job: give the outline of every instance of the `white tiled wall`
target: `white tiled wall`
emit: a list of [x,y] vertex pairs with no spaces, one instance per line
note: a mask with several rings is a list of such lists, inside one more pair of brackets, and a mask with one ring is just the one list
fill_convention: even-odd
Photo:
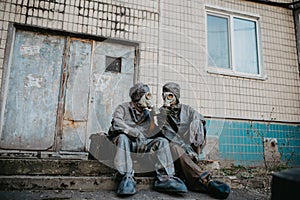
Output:
[[[141,0],[96,0],[92,1],[84,0],[65,0],[49,1],[27,0],[20,1],[14,0],[0,1],[0,75],[4,70],[4,56],[8,32],[8,24],[12,22],[70,32],[138,42],[140,55],[139,62],[138,81],[142,81],[150,84],[159,104],[160,100],[161,86],[168,81],[177,81],[182,87],[181,101],[193,106],[206,116],[219,117],[227,117],[249,119],[267,119],[274,118],[278,121],[300,122],[300,86],[299,71],[297,61],[297,52],[292,10],[240,0],[212,0],[208,1],[192,0],[151,0],[147,1]],[[206,5],[218,7],[236,12],[248,13],[259,17],[264,71],[267,79],[261,80],[213,74],[207,72],[206,63],[206,32],[205,11]],[[277,2],[292,2],[283,0]]]
[[[170,1],[162,1],[162,14],[163,33],[161,35],[165,36],[161,45],[164,57],[161,63],[165,71],[161,76],[160,80],[162,83],[179,78],[183,89],[182,102],[190,104],[196,107],[205,115],[215,117],[227,117],[247,119],[252,119],[271,120],[281,121],[300,122],[300,86],[299,71],[297,61],[296,41],[293,20],[293,15],[292,11],[287,9],[237,0],[211,1]],[[206,66],[206,37],[205,10],[206,6],[211,6],[231,11],[250,14],[255,16],[259,16],[259,21],[261,28],[261,35],[263,63],[264,72],[266,76],[266,80],[262,80],[238,77],[219,75],[207,73]],[[174,72],[179,74],[176,78]]]

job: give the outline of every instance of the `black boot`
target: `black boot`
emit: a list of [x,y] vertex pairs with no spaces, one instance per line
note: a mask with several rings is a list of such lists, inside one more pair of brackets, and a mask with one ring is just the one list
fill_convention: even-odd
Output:
[[198,184],[200,192],[205,193],[209,192],[208,191],[208,185],[211,180],[212,182],[211,177],[211,173],[207,172],[203,172],[200,176],[198,180]]
[[155,180],[154,185],[154,190],[155,190],[159,192],[171,193],[182,194],[187,192],[187,188],[183,181],[180,179],[176,177],[171,177],[165,180],[161,181],[158,179]]
[[117,192],[117,196],[130,196],[135,194],[136,192],[136,182],[133,176],[131,175],[125,175],[122,179],[118,187]]
[[215,198],[220,199],[225,199],[229,196],[230,192],[230,186],[223,182],[218,180],[213,180],[215,181],[210,181],[208,185],[208,191],[209,195]]
[[211,174],[209,172],[205,172],[201,174],[198,180],[198,185],[199,183],[200,192],[207,193],[211,196],[218,199],[225,199],[229,196],[230,192],[230,186],[225,183],[221,181],[217,180],[212,180]]

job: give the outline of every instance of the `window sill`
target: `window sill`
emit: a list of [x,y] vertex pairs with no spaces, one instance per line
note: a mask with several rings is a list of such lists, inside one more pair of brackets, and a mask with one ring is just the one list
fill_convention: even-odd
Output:
[[228,76],[236,77],[241,78],[254,79],[259,80],[263,80],[263,81],[267,80],[267,76],[266,75],[258,74],[257,75],[253,74],[243,73],[230,70],[226,69],[217,68],[213,67],[208,67],[207,70],[208,73],[213,74]]

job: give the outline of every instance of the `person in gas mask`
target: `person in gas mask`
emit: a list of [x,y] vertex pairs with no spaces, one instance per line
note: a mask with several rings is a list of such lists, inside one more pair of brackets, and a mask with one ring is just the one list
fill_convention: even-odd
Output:
[[204,117],[197,111],[190,106],[180,103],[180,87],[178,83],[170,82],[164,85],[162,89],[163,106],[160,107],[157,115],[156,113],[157,123],[157,137],[163,137],[168,139],[171,145],[171,148],[175,162],[176,175],[185,181],[187,187],[189,190],[207,193],[216,198],[223,199],[227,198],[230,192],[230,187],[225,183],[218,181],[212,181],[210,172],[205,172],[196,164],[199,160],[199,156],[206,144],[206,130]]
[[188,191],[183,181],[174,176],[175,172],[172,156],[169,146],[168,140],[162,137],[151,137],[150,130],[151,119],[149,114],[149,110],[152,106],[150,89],[147,84],[138,83],[131,87],[129,93],[131,98],[131,102],[126,102],[118,105],[113,114],[110,128],[108,132],[108,137],[116,146],[116,152],[114,160],[114,163],[120,178],[120,182],[117,188],[117,196],[128,196],[136,193],[136,182],[134,178],[134,171],[131,153],[145,154],[148,153],[155,155],[157,163],[153,163],[156,173],[156,177],[154,189],[163,192],[184,193]]

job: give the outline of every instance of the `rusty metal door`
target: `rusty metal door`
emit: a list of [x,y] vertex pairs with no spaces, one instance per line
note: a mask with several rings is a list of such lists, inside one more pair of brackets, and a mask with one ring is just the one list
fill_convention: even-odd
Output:
[[[91,134],[102,132],[107,132],[111,122],[111,117],[113,112],[117,105],[125,101],[129,101],[129,89],[132,85],[134,81],[134,69],[135,47],[109,42],[96,42],[72,41],[70,47],[70,72],[69,82],[71,86],[67,88],[62,140],[62,150],[69,151],[84,151],[88,150],[90,141],[89,138]],[[82,63],[78,65],[77,61]]]
[[87,151],[90,143],[89,137],[92,133],[107,132],[110,125],[112,113],[117,105],[125,101],[129,101],[129,88],[133,85],[135,51],[135,47],[111,42],[99,42],[62,36],[45,35],[26,31],[16,31],[11,64],[9,64],[4,83],[4,92],[2,92],[1,119],[1,132],[0,148],[8,149],[74,151]]
[[61,37],[45,35],[24,31],[16,31],[12,55],[10,56],[13,58],[7,69],[4,82],[2,96],[1,125],[1,133],[0,147],[6,149],[46,150],[51,148],[54,144],[59,89],[60,85],[62,61],[65,43],[65,39]]

